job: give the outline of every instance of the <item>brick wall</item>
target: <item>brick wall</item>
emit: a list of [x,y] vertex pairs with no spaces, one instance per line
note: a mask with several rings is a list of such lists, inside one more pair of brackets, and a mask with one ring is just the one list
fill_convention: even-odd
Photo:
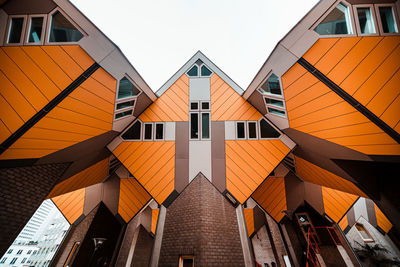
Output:
[[25,225],[48,194],[54,185],[69,165],[69,163],[62,163],[58,164],[53,164],[37,165],[25,167],[7,168],[0,169],[0,223],[1,227],[0,242],[0,255],[3,255],[7,249],[18,235]]
[[194,261],[196,266],[244,266],[244,261],[237,220],[235,209],[215,187],[202,175],[198,175],[185,189],[171,205],[167,209],[160,255],[159,266],[177,266],[180,255],[194,255]]
[[140,225],[138,231],[139,231],[137,241],[135,247],[135,249],[131,266],[134,267],[148,266],[149,265],[151,256],[154,239],[146,230],[142,225]]

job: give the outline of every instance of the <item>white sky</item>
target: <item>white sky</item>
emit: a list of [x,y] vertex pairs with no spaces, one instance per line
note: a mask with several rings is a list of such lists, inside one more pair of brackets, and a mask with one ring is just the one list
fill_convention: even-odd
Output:
[[155,92],[192,56],[200,50],[239,85],[245,90],[280,39],[319,1],[315,0],[178,0],[71,0],[76,6],[120,48],[139,73]]

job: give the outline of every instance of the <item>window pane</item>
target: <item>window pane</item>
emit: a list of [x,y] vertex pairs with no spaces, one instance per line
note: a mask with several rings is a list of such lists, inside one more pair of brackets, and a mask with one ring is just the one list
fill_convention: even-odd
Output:
[[206,77],[210,76],[212,72],[205,66],[203,65],[201,68],[201,76],[205,76]]
[[136,140],[140,140],[141,127],[141,123],[140,121],[136,121],[122,136],[123,139],[127,139],[127,140],[131,139]]
[[256,122],[249,122],[248,125],[248,134],[249,138],[257,138]]
[[23,25],[24,18],[12,18],[10,28],[8,43],[20,43],[21,39],[21,36]]
[[154,125],[150,124],[145,124],[145,130],[144,139],[147,140],[151,140],[152,138],[152,126]]
[[50,33],[50,37],[49,41],[52,42],[76,42],[80,40],[83,36],[83,34],[69,21],[58,11],[56,11],[52,16],[51,26]]
[[117,104],[117,110],[133,106],[134,102],[134,100],[130,101],[129,101]]
[[130,115],[132,114],[132,110],[128,110],[130,111],[120,112],[122,113],[117,113],[115,116],[116,119],[126,116]]
[[202,109],[205,110],[209,110],[210,109],[209,104],[209,102],[202,102]]
[[376,33],[373,20],[372,15],[370,8],[366,7],[367,8],[357,8],[358,19],[359,21],[361,33],[365,34],[369,34]]
[[202,113],[202,138],[208,139],[209,137],[210,139],[210,135],[209,118],[209,113]]
[[193,265],[193,259],[183,259],[183,267],[192,267]]
[[42,28],[43,22],[43,17],[37,17],[31,19],[29,34],[28,42],[31,43],[37,43],[41,41]]
[[263,119],[261,119],[260,122],[260,130],[261,138],[276,138],[280,136],[280,133],[273,128],[268,122]]
[[193,102],[189,105],[191,105],[190,108],[192,110],[198,110],[199,106],[198,108],[198,103],[197,102]]
[[286,113],[283,111],[272,108],[268,108],[268,111],[269,113],[278,115],[285,116]]
[[276,106],[283,107],[283,101],[279,100],[272,99],[268,98],[265,98],[266,105],[267,104],[274,105]]
[[191,138],[194,139],[198,139],[198,113],[192,113],[190,114],[191,118],[191,122],[190,120],[191,126]]
[[379,7],[379,11],[381,19],[383,31],[385,33],[396,33],[399,31],[398,30],[394,16],[393,10],[392,7],[388,6],[389,7]]
[[243,122],[238,122],[237,125],[237,138],[245,138],[245,123]]
[[259,89],[261,93],[265,94],[268,93],[272,94],[281,95],[281,90],[278,76],[277,76],[274,74],[273,73],[261,87],[260,89]]
[[124,98],[138,95],[140,91],[135,87],[131,81],[130,81],[125,77],[121,79],[119,83],[118,95],[118,99],[120,99]]
[[322,35],[348,34],[352,34],[352,31],[350,19],[349,8],[345,5],[343,3],[339,3],[324,19],[314,30],[319,34]]
[[161,124],[156,124],[156,130],[155,139],[159,140],[162,139],[163,139],[163,126],[165,125]]
[[189,76],[194,77],[198,76],[198,69],[197,65],[194,65],[187,73]]

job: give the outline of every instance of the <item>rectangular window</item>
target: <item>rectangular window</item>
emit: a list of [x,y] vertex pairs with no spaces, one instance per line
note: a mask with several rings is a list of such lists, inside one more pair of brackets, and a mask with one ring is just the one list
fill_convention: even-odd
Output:
[[152,140],[152,136],[153,132],[152,133],[153,124],[149,123],[145,123],[144,128],[144,139],[147,140]]
[[11,44],[12,43],[20,43],[23,30],[24,22],[24,18],[22,17],[18,17],[16,18],[12,18],[10,22],[8,40],[7,42]]
[[248,138],[251,139],[257,139],[257,123],[255,122],[248,122]]
[[273,108],[268,107],[268,112],[272,114],[281,115],[279,116],[284,116],[286,115],[285,111],[280,110]]
[[357,223],[356,222],[355,226],[364,242],[372,242],[374,241],[370,234],[369,233],[365,228],[363,224]]
[[193,267],[194,265],[194,256],[190,255],[184,255],[186,256],[181,256],[179,259],[179,267]]
[[13,250],[14,249],[9,249],[11,250],[8,250],[7,254],[11,254]]
[[155,126],[155,139],[158,140],[163,140],[164,138],[164,124],[162,123],[156,123]]
[[357,14],[359,27],[361,34],[372,34],[376,33],[375,27],[374,25],[373,14],[370,7],[357,7],[356,10],[357,10]]
[[117,110],[126,108],[131,107],[134,105],[134,100],[129,101],[120,103],[117,104],[117,108],[116,108]]
[[269,98],[265,98],[265,101],[267,105],[270,104],[268,105],[272,105],[280,107],[284,107],[283,101]]
[[210,103],[208,102],[202,102],[201,105],[202,110],[210,110]]
[[193,111],[199,110],[199,103],[197,102],[191,102],[190,105],[190,110],[194,110]]
[[193,139],[198,139],[199,137],[199,133],[198,135],[199,129],[199,117],[198,119],[199,114],[197,113],[190,113],[190,138]]
[[245,133],[245,122],[237,122],[236,127],[237,128],[236,131],[236,135],[237,139],[244,139],[246,138]]
[[380,6],[378,7],[380,19],[383,33],[398,33],[398,26],[396,22],[395,12],[394,14],[393,6]]
[[18,258],[13,258],[11,262],[10,263],[10,264],[14,264],[16,262]]
[[26,253],[28,254],[31,254],[32,250],[30,250]]
[[20,255],[18,254],[22,254],[23,250],[18,250],[17,254]]
[[40,43],[42,39],[42,33],[44,17],[31,17],[29,28],[28,43]]
[[210,113],[201,113],[202,119],[202,139],[209,139],[210,137]]
[[5,262],[7,259],[7,257],[5,257],[1,259],[0,263],[5,263]]
[[121,118],[132,114],[133,111],[131,110],[127,110],[129,111],[123,111],[125,112],[118,113],[115,115],[115,119]]
[[22,263],[26,263],[24,262],[28,259],[27,258],[23,258],[24,259],[20,262]]

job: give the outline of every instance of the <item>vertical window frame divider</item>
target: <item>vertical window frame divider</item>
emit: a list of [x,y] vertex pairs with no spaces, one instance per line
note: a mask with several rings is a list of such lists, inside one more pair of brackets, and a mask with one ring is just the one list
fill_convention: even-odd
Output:
[[[25,36],[27,25],[27,23],[28,15],[9,15],[8,18],[8,20],[5,32],[5,36],[3,45],[6,46],[20,46],[24,44]],[[22,30],[21,31],[20,42],[18,43],[9,43],[8,41],[10,36],[11,28],[11,23],[13,18],[23,18]]]
[[[352,11],[352,6],[351,4],[344,0],[337,0],[337,1],[333,3],[331,7],[310,27],[309,30],[314,31],[319,37],[319,38],[348,37],[356,37],[357,33],[355,25],[355,17]],[[322,22],[339,3],[342,3],[348,7],[351,25],[352,34],[340,34],[322,35],[318,34],[314,29]]]
[[[46,32],[44,42],[45,45],[68,45],[77,44],[83,40],[84,38],[88,36],[88,34],[69,16],[59,7],[55,7],[51,12],[50,11],[47,17],[46,28]],[[74,26],[82,33],[83,37],[77,42],[51,42],[49,41],[50,37],[50,31],[52,24],[52,18],[53,14],[57,12],[58,11]]]
[[[380,34],[380,30],[378,24],[378,19],[376,14],[376,10],[373,4],[358,4],[352,6],[353,15],[354,17],[357,34],[357,36],[379,36]],[[365,34],[364,35],[361,31],[361,27],[359,21],[358,15],[357,8],[370,8],[375,29],[376,32],[372,34],[371,33]]]
[[[24,42],[23,44],[27,46],[42,45],[44,45],[45,41],[47,28],[48,20],[48,14],[31,14],[27,16],[26,26],[25,33]],[[29,35],[31,27],[31,22],[32,18],[38,18],[41,17],[43,18],[42,29],[40,41],[41,42],[33,43],[28,42],[29,38]]]
[[[399,35],[400,33],[400,28],[398,12],[397,8],[395,3],[382,3],[380,4],[374,4],[374,10],[376,14],[376,18],[378,26],[379,35],[384,36],[392,36]],[[382,23],[382,19],[380,15],[379,8],[380,7],[392,7],[392,11],[394,15],[394,19],[397,27],[397,33],[384,33]]]

